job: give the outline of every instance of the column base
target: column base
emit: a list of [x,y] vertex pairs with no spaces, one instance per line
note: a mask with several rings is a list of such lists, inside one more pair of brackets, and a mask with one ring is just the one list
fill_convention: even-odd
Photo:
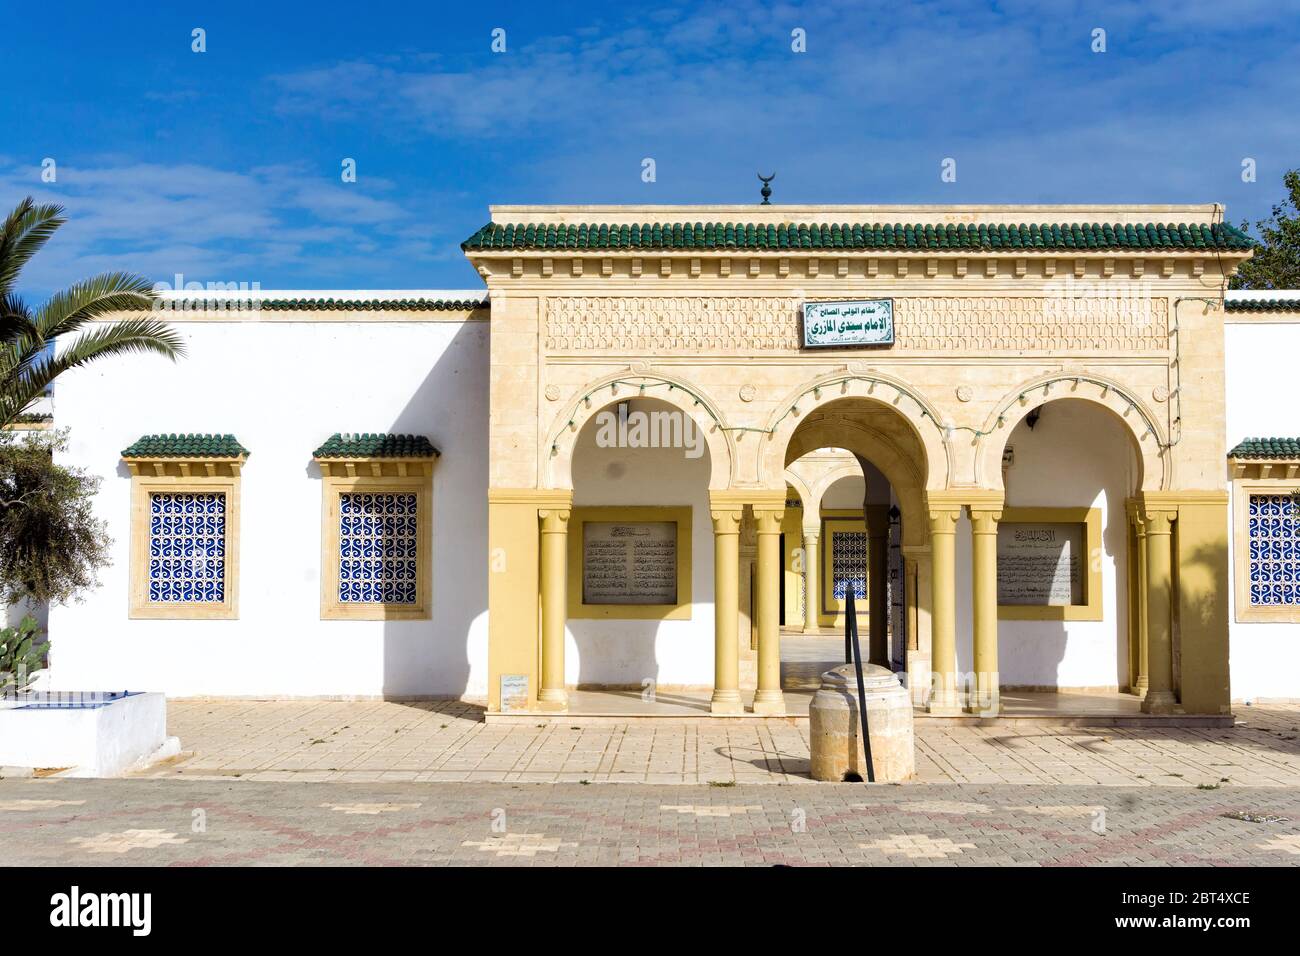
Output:
[[567,712],[568,704],[567,692],[563,690],[551,689],[540,689],[538,695],[538,704],[539,710],[550,712]]
[[1149,688],[1149,683],[1147,677],[1140,677],[1134,685],[1132,691],[1136,696],[1145,697]]
[[965,712],[955,692],[949,691],[937,690],[932,693],[926,708],[927,713],[936,716],[959,716]]
[[1000,712],[1000,697],[995,695],[991,700],[983,700],[970,703],[965,708],[963,712],[982,717],[994,718],[999,716]]
[[1154,691],[1148,690],[1141,704],[1141,712],[1148,714],[1175,714],[1182,713],[1182,709],[1179,705],[1177,699],[1171,691]]
[[723,715],[744,714],[744,706],[738,690],[715,690],[712,697],[710,707],[711,713]]
[[761,689],[756,692],[752,710],[753,714],[784,714],[787,710],[782,692],[778,690],[765,690]]

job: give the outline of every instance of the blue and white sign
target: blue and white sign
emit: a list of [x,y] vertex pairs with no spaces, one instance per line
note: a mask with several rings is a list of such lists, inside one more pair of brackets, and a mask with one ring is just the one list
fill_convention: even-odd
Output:
[[803,309],[803,347],[808,348],[838,348],[879,345],[892,345],[894,341],[893,306],[892,298],[833,302],[805,302]]

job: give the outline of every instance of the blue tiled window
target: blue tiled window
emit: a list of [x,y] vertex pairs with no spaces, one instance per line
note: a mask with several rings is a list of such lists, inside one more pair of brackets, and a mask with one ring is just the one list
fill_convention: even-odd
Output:
[[846,599],[848,587],[852,584],[856,601],[866,600],[867,535],[865,531],[844,531],[834,530],[831,535],[832,553],[831,557],[832,575],[832,593],[835,599],[842,601]]
[[413,605],[417,603],[418,545],[418,496],[414,493],[350,493],[341,493],[339,513],[339,602],[343,604],[376,604]]
[[1289,494],[1254,494],[1249,497],[1248,536],[1250,571],[1250,602],[1252,606],[1277,607],[1300,605],[1300,503]]
[[226,600],[226,495],[222,493],[188,493],[154,493],[150,495],[150,551],[148,593],[150,602],[175,604],[184,603],[220,603]]

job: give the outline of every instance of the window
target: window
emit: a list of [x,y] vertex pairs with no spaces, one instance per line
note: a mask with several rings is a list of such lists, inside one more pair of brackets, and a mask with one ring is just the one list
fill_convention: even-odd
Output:
[[413,492],[387,493],[364,493],[344,492],[339,495],[339,572],[337,601],[341,604],[384,604],[413,606],[417,603],[418,559],[418,495]]
[[121,453],[132,475],[131,590],[129,613],[132,618],[191,619],[230,619],[237,618],[239,497],[240,473],[248,454],[231,435],[146,435]]
[[1233,497],[1233,559],[1235,618],[1238,622],[1300,622],[1300,482],[1285,477],[1296,465],[1235,461],[1234,466]]
[[149,496],[150,539],[149,544],[148,601],[159,604],[220,603],[225,601],[226,573],[226,526],[227,496],[221,492],[152,492]]
[[321,618],[328,620],[381,620],[428,619],[431,615],[431,483],[433,462],[437,453],[425,437],[379,434],[333,435],[313,456],[322,471],[322,533]]

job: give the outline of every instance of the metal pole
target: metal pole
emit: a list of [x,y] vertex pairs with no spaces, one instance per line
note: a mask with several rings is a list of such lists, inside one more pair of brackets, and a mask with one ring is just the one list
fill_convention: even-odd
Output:
[[851,581],[846,591],[846,645],[851,643],[852,655],[856,673],[860,722],[859,727],[859,735],[862,742],[867,772],[867,782],[874,782],[874,767],[868,729],[865,699],[865,690],[858,632],[855,599],[855,589]]

